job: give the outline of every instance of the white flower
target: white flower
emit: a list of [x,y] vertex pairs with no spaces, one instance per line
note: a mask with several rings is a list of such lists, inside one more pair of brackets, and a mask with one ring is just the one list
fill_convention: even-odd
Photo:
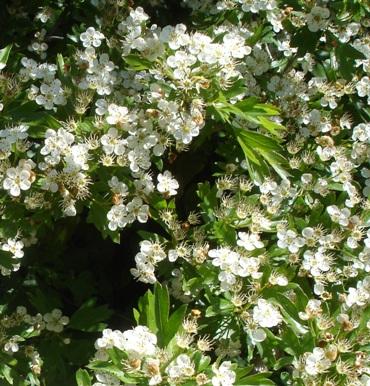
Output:
[[366,95],[368,98],[368,102],[370,99],[370,78],[367,76],[363,77],[362,77],[360,81],[356,83],[357,94],[361,97],[365,97]]
[[161,42],[163,42],[168,43],[169,47],[174,50],[178,50],[180,47],[185,45],[189,43],[190,39],[188,34],[186,34],[186,26],[183,24],[179,24],[175,27],[169,26],[165,26],[160,33],[159,38]]
[[89,168],[88,164],[89,156],[88,152],[89,150],[87,144],[77,144],[70,147],[68,154],[64,157],[65,165],[63,171],[67,173],[74,173],[78,172],[82,170],[88,170]]
[[208,254],[212,259],[213,257],[212,263],[214,266],[219,267],[223,270],[228,269],[228,267],[232,265],[237,264],[239,258],[239,254],[229,249],[224,247],[225,248],[213,249],[209,250]]
[[6,343],[5,342],[4,349],[6,352],[11,354],[19,351],[19,347],[18,342],[22,341],[25,339],[18,335],[15,335],[11,337],[10,338]]
[[153,386],[158,384],[162,382],[162,377],[160,373],[160,361],[159,359],[147,358],[143,366],[143,370],[148,378],[150,378],[149,381],[149,386]]
[[11,239],[9,238],[6,243],[3,244],[2,247],[1,247],[3,251],[5,251],[9,252],[13,254],[13,258],[22,258],[24,255],[23,249],[24,245],[22,241],[18,241],[15,239]]
[[10,195],[15,197],[19,196],[22,190],[29,190],[34,179],[32,173],[32,169],[34,165],[33,161],[28,162],[24,160],[20,160],[17,167],[12,167],[6,170],[6,176],[3,182],[3,188],[9,191]]
[[157,350],[157,338],[155,334],[151,333],[147,326],[140,326],[140,325],[131,330],[127,330],[123,332],[122,341],[122,349],[125,350],[130,360],[133,359],[141,359],[146,356],[150,356],[155,354]]
[[259,299],[257,305],[253,309],[253,319],[259,326],[264,327],[270,328],[275,326],[281,323],[283,319],[280,313],[277,308],[270,303],[264,299]]
[[[44,106],[45,109],[50,110],[54,108],[54,105],[65,105],[67,102],[66,98],[64,94],[64,90],[61,85],[61,81],[59,79],[55,79],[49,84],[43,82],[38,90],[40,94],[36,96],[35,100],[37,104]],[[37,86],[35,90],[36,93]]]
[[58,176],[58,172],[54,169],[52,169],[48,171],[42,181],[41,189],[52,191],[50,192],[55,193],[58,191],[59,187],[57,181]]
[[149,207],[148,205],[143,203],[142,199],[139,197],[134,197],[131,202],[130,201],[127,205],[127,209],[129,216],[129,222],[132,223],[135,219],[135,218],[141,223],[145,223],[148,221],[149,213]]
[[187,354],[180,354],[174,361],[170,363],[168,367],[166,368],[166,372],[170,378],[172,378],[191,377],[194,373],[195,372],[194,365],[190,358]]
[[330,12],[328,8],[326,8],[315,6],[307,16],[307,21],[308,29],[312,32],[316,32],[322,29],[326,26],[327,22],[326,19],[330,16]]
[[291,230],[283,230],[277,232],[278,240],[277,245],[281,248],[286,248],[292,253],[297,253],[301,247],[305,246],[305,242],[304,238],[298,236],[296,232]]
[[248,12],[257,13],[261,11],[267,10],[270,11],[276,8],[277,7],[276,2],[275,0],[238,0],[238,2],[242,4],[242,9],[244,12]]
[[130,20],[131,20],[133,24],[140,24],[144,22],[149,19],[149,17],[144,11],[142,7],[138,7],[136,8],[131,10],[130,13]]
[[143,261],[140,261],[139,257],[137,255],[135,258],[136,266],[136,268],[132,268],[130,271],[133,276],[137,279],[145,283],[152,284],[156,283],[157,280],[155,276],[155,266],[148,261],[144,256]]
[[119,228],[123,228],[127,225],[128,221],[127,216],[128,213],[127,208],[124,204],[117,204],[119,205],[114,205],[109,211],[107,214],[108,223],[108,227],[111,231],[115,231]]
[[332,260],[329,255],[325,254],[325,252],[319,249],[318,251],[314,252],[310,250],[305,251],[303,256],[304,258],[302,266],[305,270],[309,271],[313,276],[320,276],[324,272],[326,272],[330,270]]
[[232,368],[232,364],[230,361],[226,361],[221,363],[221,364],[217,369],[217,365],[215,364],[212,365],[212,370],[214,374],[214,375],[211,380],[213,386],[232,386],[234,383],[236,379],[236,373],[230,368]]
[[179,184],[175,178],[174,179],[170,171],[164,171],[163,175],[160,173],[157,178],[158,182],[157,186],[157,190],[161,193],[163,193],[169,196],[172,196],[177,194],[177,189],[179,188]]
[[106,134],[103,135],[100,140],[102,145],[103,145],[103,149],[106,154],[110,154],[114,153],[114,154],[119,156],[124,154],[126,149],[127,141],[119,136],[117,128],[111,127]]
[[357,140],[362,142],[366,142],[370,140],[370,123],[361,123],[356,126],[353,129],[352,139],[355,141]]
[[56,131],[52,129],[48,129],[45,134],[45,140],[44,145],[41,149],[40,153],[46,156],[45,161],[51,165],[55,165],[59,163],[61,159],[61,155],[67,154],[70,148],[74,141],[74,135],[62,128],[61,128]]
[[87,48],[92,46],[94,47],[98,47],[101,45],[101,41],[106,37],[101,33],[102,32],[96,31],[94,27],[88,27],[86,31],[80,34],[80,39],[82,42],[83,46]]
[[125,126],[129,120],[128,111],[127,107],[123,106],[119,106],[115,104],[109,104],[108,109],[108,115],[106,119],[107,123],[111,125],[115,125],[117,124],[121,128]]
[[370,300],[370,292],[363,286],[361,281],[357,283],[357,288],[350,287],[348,290],[348,294],[346,298],[346,303],[347,307],[351,307],[354,305],[361,307],[365,306]]
[[150,259],[151,261],[156,263],[165,259],[166,258],[166,254],[161,244],[153,242],[149,240],[144,240],[140,242],[140,252]]
[[123,350],[124,348],[123,341],[124,343],[124,337],[122,332],[118,330],[113,331],[110,329],[104,329],[102,333],[102,337],[97,339],[95,343],[95,347],[97,350],[102,349],[109,349],[115,347],[119,348],[119,349]]
[[290,283],[289,282],[286,276],[281,274],[271,274],[269,278],[269,280],[270,284],[275,285],[282,286],[286,286]]
[[315,346],[312,353],[308,353],[310,354],[306,357],[305,364],[305,370],[307,374],[314,376],[325,372],[331,365],[331,361],[325,357],[325,352],[322,348],[316,347]]
[[261,240],[260,242],[260,237],[258,234],[254,233],[239,232],[238,235],[239,239],[237,241],[237,245],[238,245],[244,248],[248,251],[252,251],[255,249],[263,248],[264,246],[263,242]]
[[168,126],[168,130],[174,137],[178,141],[185,144],[189,144],[193,138],[199,135],[200,129],[199,125],[190,117],[184,117],[176,119],[170,122]]
[[21,124],[16,126],[0,130],[0,138],[3,138],[4,143],[0,145],[3,146],[9,147],[9,151],[10,150],[10,146],[18,141],[20,141],[25,140],[28,136],[28,132],[29,126]]
[[65,316],[63,316],[61,310],[57,309],[55,309],[50,313],[46,313],[43,318],[46,324],[46,326],[45,326],[47,330],[52,331],[59,333],[63,331],[64,326],[68,324],[69,322],[69,318]]
[[245,40],[246,39],[241,36],[234,33],[227,33],[223,38],[223,42],[228,54],[234,58],[241,59],[245,56],[250,54],[252,50],[250,47],[245,45]]
[[115,376],[104,373],[97,373],[96,376],[97,382],[94,383],[93,386],[121,386],[122,384],[119,379],[118,380]]
[[246,277],[250,276],[254,279],[258,279],[262,276],[263,272],[258,272],[260,264],[259,258],[251,257],[240,256],[238,261],[238,265],[234,265],[230,267],[233,273],[241,277]]
[[123,197],[127,196],[128,192],[128,188],[126,184],[123,182],[119,181],[117,177],[115,176],[113,176],[108,182],[108,184],[114,194],[118,194],[122,197]]
[[347,208],[339,209],[336,205],[332,205],[328,207],[327,206],[327,211],[330,216],[332,221],[338,223],[343,226],[347,226],[349,224],[349,220],[351,213],[349,209]]

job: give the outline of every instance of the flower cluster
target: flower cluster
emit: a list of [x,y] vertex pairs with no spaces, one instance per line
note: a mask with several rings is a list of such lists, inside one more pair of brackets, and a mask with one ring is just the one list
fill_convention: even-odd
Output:
[[[163,348],[159,346],[158,337],[145,326],[139,325],[133,329],[122,332],[118,330],[113,331],[109,329],[104,330],[101,337],[96,341],[95,346],[97,350],[89,368],[94,369],[96,381],[93,386],[112,385],[123,385],[120,381],[120,373],[125,374],[125,378],[135,383],[140,382],[145,382],[149,385],[167,384],[176,385],[186,382],[194,381],[199,385],[204,385],[210,383],[215,386],[233,386],[236,380],[235,366],[229,361],[211,364],[211,358],[206,355],[206,351],[211,351],[213,343],[208,337],[198,336],[198,330],[197,317],[191,316],[184,319],[173,339],[173,344]],[[108,350],[117,349],[116,354],[122,357],[122,370],[113,374],[107,371],[108,367],[102,366],[102,362],[107,366],[112,361]]]
[[39,313],[32,315],[28,313],[26,307],[18,306],[15,312],[8,314],[2,314],[0,318],[1,331],[0,338],[0,345],[3,358],[13,357],[19,360],[26,360],[27,365],[34,376],[38,377],[42,370],[43,360],[37,350],[37,345],[32,341],[37,337],[47,335],[48,331],[57,333],[61,333],[69,321],[68,317],[62,315],[61,310],[55,309],[50,312],[43,315]]

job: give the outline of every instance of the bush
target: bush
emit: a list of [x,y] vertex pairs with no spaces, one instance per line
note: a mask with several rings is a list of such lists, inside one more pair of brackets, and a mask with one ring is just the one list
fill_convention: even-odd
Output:
[[0,268],[3,276],[0,315],[0,384],[102,386],[137,385],[211,385],[215,386],[278,385],[370,385],[370,229],[370,160],[369,6],[363,1],[196,0],[135,2],[122,0],[46,0],[10,3],[0,11],[4,33],[0,41],[0,183],[1,189]]

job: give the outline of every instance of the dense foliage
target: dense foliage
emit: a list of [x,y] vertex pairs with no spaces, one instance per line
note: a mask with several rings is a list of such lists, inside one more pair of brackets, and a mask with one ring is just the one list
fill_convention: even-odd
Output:
[[370,385],[370,78],[370,7],[365,1],[237,0],[130,1],[120,0],[41,0],[12,2],[0,11],[4,33],[0,38],[0,267],[1,271],[0,320],[0,384],[104,386],[137,385],[231,386],[264,385]]

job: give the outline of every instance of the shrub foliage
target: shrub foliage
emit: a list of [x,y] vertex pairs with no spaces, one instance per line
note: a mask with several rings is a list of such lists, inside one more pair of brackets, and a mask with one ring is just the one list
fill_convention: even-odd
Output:
[[0,264],[1,278],[0,313],[0,385],[115,386],[125,385],[216,386],[283,385],[351,386],[370,385],[370,108],[370,8],[366,1],[236,0],[129,1],[125,0],[42,0],[7,4],[0,12],[4,33],[0,38]]

